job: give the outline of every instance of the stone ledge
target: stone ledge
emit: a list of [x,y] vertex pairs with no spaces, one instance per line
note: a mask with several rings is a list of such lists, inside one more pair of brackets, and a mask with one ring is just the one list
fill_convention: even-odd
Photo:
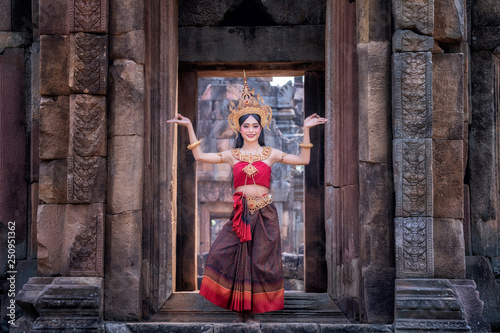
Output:
[[16,48],[23,47],[27,46],[28,42],[28,37],[27,33],[23,32],[14,32],[0,31],[0,54],[1,54],[8,48]]
[[122,324],[110,323],[105,325],[107,333],[126,333],[131,332],[135,333],[158,332],[187,332],[220,333],[224,332],[281,333],[303,332],[320,333],[364,333],[393,332],[392,325],[350,324],[326,324],[304,323],[264,323],[260,324],[242,323],[226,323],[222,324],[218,323],[132,323]]

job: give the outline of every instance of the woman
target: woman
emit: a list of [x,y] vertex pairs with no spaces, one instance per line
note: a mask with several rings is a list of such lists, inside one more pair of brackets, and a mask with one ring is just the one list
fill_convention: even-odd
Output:
[[278,216],[269,191],[272,165],[277,162],[293,165],[305,165],[309,163],[311,145],[309,134],[310,128],[328,121],[314,114],[305,119],[303,141],[300,155],[287,154],[277,149],[265,147],[263,130],[266,124],[268,129],[272,114],[271,108],[263,104],[263,100],[259,96],[255,97],[249,89],[245,78],[243,93],[236,107],[231,101],[231,113],[228,118],[231,127],[237,135],[236,145],[235,149],[214,153],[204,153],[198,145],[202,142],[197,140],[191,121],[179,114],[167,122],[187,127],[191,144],[188,146],[197,161],[208,163],[229,163],[233,169],[235,193],[233,197],[234,203],[231,218],[224,226],[211,248],[207,258],[200,294],[216,305],[238,312],[236,322],[256,322],[253,314],[284,309],[284,284],[282,266],[280,234]]

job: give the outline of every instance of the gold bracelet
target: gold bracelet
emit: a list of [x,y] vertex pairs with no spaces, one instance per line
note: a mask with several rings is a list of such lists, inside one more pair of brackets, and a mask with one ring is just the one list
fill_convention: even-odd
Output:
[[313,144],[311,143],[300,143],[299,145],[300,147],[305,149],[309,149],[313,147]]
[[199,144],[200,146],[201,140],[199,140],[193,143],[188,145],[187,148],[187,149],[191,150],[198,146]]
[[284,164],[285,164],[284,159],[288,154],[284,152],[283,151],[281,161],[280,162]]
[[216,154],[220,156],[220,161],[216,164],[221,164],[223,161],[223,157],[221,152],[219,152]]

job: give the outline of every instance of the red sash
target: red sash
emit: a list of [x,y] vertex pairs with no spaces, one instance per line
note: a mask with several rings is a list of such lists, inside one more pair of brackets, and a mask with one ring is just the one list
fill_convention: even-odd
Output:
[[237,236],[241,242],[245,242],[251,240],[251,229],[248,218],[248,214],[246,202],[242,192],[236,192],[233,196],[233,200],[234,202],[233,207],[234,215],[232,221],[232,226]]

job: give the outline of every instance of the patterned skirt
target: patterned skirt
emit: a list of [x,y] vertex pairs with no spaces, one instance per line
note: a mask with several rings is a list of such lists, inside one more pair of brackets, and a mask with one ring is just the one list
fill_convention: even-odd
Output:
[[230,220],[226,223],[213,244],[208,255],[201,287],[200,294],[214,304],[226,309],[237,311],[249,311],[253,313],[260,313],[284,309],[284,284],[282,264],[281,243],[278,216],[275,205],[271,203],[252,214],[245,214],[245,224],[250,225],[251,235],[251,240],[241,241],[233,229],[234,211]]

